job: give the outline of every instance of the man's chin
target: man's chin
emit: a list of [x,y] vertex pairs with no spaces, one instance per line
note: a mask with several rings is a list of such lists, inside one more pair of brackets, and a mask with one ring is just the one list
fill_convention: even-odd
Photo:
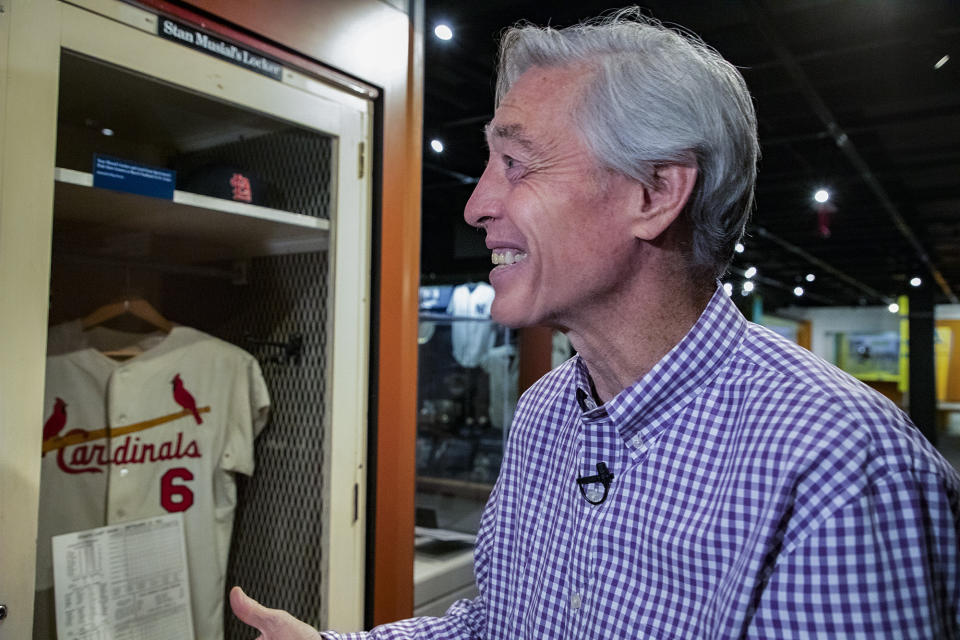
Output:
[[532,309],[528,306],[515,304],[504,300],[499,303],[495,297],[491,310],[491,318],[494,322],[512,329],[517,329],[532,326],[538,324],[537,320],[532,313]]
[[514,329],[520,328],[526,325],[516,311],[511,305],[504,303],[499,303],[495,297],[491,307],[490,316],[493,321],[501,325]]

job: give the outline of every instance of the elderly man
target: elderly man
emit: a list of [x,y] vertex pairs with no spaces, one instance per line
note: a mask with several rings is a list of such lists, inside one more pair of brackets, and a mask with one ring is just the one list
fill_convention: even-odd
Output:
[[[521,25],[503,36],[495,117],[488,126],[489,162],[464,212],[468,223],[484,230],[493,261],[494,319],[509,326],[550,325],[566,333],[578,354],[537,382],[519,401],[500,475],[485,511],[474,559],[479,597],[454,604],[444,617],[399,621],[350,638],[465,640],[663,638],[960,637],[960,563],[957,534],[960,479],[893,404],[810,353],[745,320],[718,286],[751,209],[758,146],[752,102],[740,73],[709,47],[628,11],[608,19],[557,31]],[[284,613],[262,607],[235,590],[231,598],[238,617],[260,628],[267,639],[315,637],[316,632]]]

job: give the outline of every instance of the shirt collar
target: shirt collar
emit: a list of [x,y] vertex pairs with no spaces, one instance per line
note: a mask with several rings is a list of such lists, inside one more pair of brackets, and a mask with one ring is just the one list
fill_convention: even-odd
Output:
[[700,317],[684,338],[645,375],[602,406],[591,409],[591,383],[585,362],[577,355],[574,377],[575,391],[579,405],[585,412],[585,417],[595,412],[605,412],[616,426],[623,440],[634,447],[639,442],[651,440],[677,411],[700,392],[716,375],[739,345],[748,323],[722,288],[718,287]]

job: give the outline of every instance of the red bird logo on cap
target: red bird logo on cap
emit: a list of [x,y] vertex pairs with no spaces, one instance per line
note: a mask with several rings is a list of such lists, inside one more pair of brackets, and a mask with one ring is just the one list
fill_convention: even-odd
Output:
[[43,440],[44,442],[57,436],[64,427],[67,420],[67,415],[66,410],[67,404],[61,398],[56,397],[52,413],[45,423],[43,429]]
[[184,387],[180,374],[176,374],[172,380],[173,388],[173,397],[176,402],[186,410],[192,413],[198,425],[202,424],[202,419],[197,409],[195,400],[191,393]]

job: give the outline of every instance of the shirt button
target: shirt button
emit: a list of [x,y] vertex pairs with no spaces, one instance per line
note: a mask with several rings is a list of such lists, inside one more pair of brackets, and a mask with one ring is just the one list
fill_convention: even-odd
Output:
[[582,602],[581,597],[579,593],[573,593],[570,599],[570,605],[572,609],[576,610],[580,608]]
[[586,406],[587,410],[592,410],[597,408],[597,404],[596,403],[591,397],[587,397],[584,402],[585,406]]
[[643,453],[648,449],[642,438],[638,434],[631,439],[631,444],[637,449],[639,453]]
[[129,469],[127,468],[122,468],[118,471],[121,477],[125,477],[129,473]]

